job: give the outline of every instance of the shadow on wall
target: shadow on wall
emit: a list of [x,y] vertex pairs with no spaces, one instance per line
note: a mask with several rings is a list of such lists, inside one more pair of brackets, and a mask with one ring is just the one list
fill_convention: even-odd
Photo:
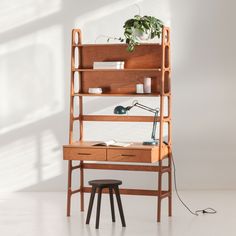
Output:
[[[112,16],[120,15],[124,9],[140,1],[115,1],[111,4],[111,0],[93,1],[64,1],[54,0],[49,6],[46,0],[37,4],[33,1],[17,2],[14,6],[10,3],[0,7],[5,12],[1,14],[0,43],[0,107],[1,111],[0,130],[0,191],[17,191],[21,190],[34,191],[52,191],[66,189],[66,165],[62,160],[61,145],[68,142],[69,79],[70,57],[70,40],[71,30],[74,26],[75,18],[77,22],[85,13],[95,18],[84,18],[83,24],[94,24],[93,19],[109,20],[111,12],[98,10],[105,6],[108,10],[110,3],[112,8]],[[94,104],[95,112],[102,108],[115,105],[118,101],[110,100],[101,107],[98,102]],[[97,11],[100,15],[95,17]],[[125,2],[125,7],[120,7]],[[43,9],[48,9],[47,13]]]
[[[28,46],[1,56],[0,61],[3,62],[1,68],[4,70],[2,80],[1,90],[6,91],[1,109],[3,113],[1,117],[0,128],[2,134],[14,128],[14,126],[20,126],[21,123],[29,123],[29,120],[36,119],[41,115],[41,116],[48,112],[53,113],[58,109],[59,104],[54,101],[55,92],[53,89],[53,80],[49,79],[53,77],[54,65],[52,55],[53,52],[45,45],[36,44]],[[51,90],[51,93],[46,92]]]

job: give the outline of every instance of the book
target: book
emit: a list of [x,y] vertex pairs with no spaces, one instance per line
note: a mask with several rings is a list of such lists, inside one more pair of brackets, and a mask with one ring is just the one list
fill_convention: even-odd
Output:
[[108,62],[93,62],[93,69],[124,69],[124,61],[110,61]]
[[131,143],[123,142],[118,142],[114,140],[110,140],[106,141],[92,145],[95,146],[106,146],[121,147],[126,147],[131,145]]

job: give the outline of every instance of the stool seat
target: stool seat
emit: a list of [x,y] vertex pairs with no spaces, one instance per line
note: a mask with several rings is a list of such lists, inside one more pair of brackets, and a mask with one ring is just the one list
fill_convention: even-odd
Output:
[[98,192],[97,207],[96,221],[95,228],[97,229],[99,228],[100,212],[101,202],[102,192],[104,188],[108,188],[109,191],[111,208],[112,222],[115,222],[115,213],[114,209],[113,192],[114,190],[116,197],[119,211],[122,224],[123,227],[126,227],[126,225],[123,210],[119,191],[119,187],[122,183],[123,182],[119,180],[109,179],[99,179],[95,180],[92,180],[88,182],[92,187],[90,198],[87,215],[86,224],[89,224],[92,211],[92,210],[94,199],[96,192]]
[[88,182],[89,184],[90,185],[96,187],[112,187],[117,186],[122,184],[122,181],[118,180],[110,179],[100,179],[96,180],[92,180]]

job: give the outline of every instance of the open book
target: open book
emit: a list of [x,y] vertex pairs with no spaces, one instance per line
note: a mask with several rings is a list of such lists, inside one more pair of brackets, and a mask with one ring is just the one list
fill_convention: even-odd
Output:
[[118,142],[114,140],[109,140],[107,141],[95,144],[92,146],[106,146],[121,147],[126,147],[130,145],[131,143],[122,142]]

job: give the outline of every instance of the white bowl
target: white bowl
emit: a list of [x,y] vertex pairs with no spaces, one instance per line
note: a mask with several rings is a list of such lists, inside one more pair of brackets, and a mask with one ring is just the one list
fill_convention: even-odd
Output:
[[89,88],[88,91],[88,93],[93,94],[101,94],[102,92],[102,88]]

